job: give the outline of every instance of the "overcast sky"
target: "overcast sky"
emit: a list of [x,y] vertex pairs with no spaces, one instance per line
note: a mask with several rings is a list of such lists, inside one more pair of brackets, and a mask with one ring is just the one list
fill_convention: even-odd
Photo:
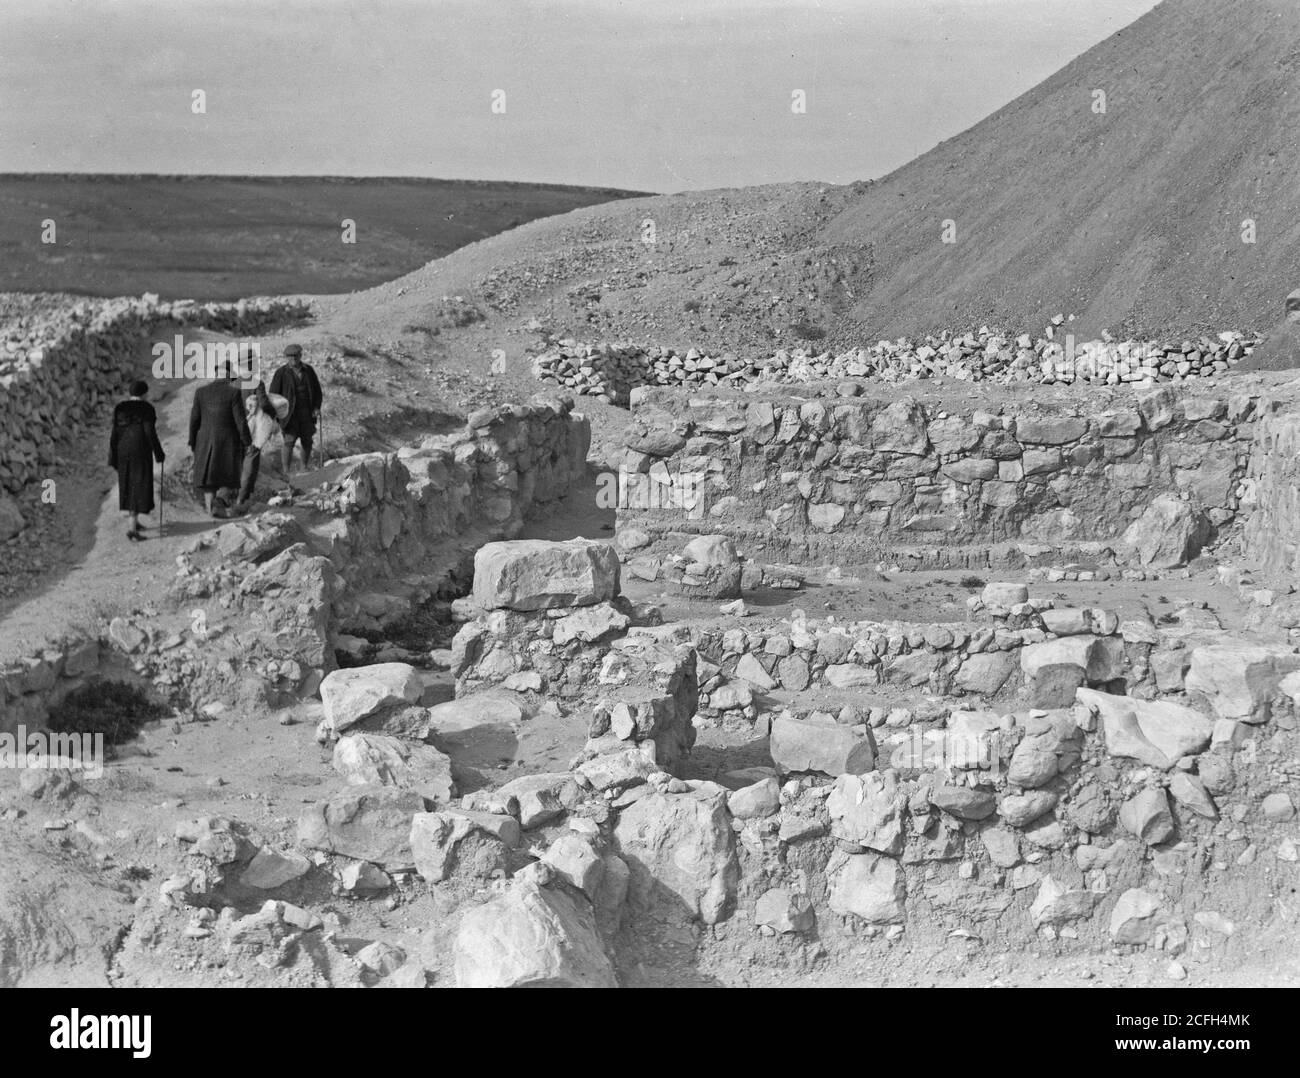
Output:
[[[401,175],[553,182],[671,191],[804,179],[842,182],[879,176],[977,121],[1154,6],[1150,0],[393,0],[0,0],[0,171]],[[193,90],[206,93],[206,114],[192,112]],[[806,113],[792,112],[792,91],[805,91]],[[491,111],[497,90],[504,91],[504,113]]]

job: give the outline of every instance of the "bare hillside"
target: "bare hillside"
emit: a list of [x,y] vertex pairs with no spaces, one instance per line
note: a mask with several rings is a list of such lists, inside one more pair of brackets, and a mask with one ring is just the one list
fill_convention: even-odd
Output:
[[[1300,125],[1300,5],[1280,0],[1170,0],[981,123],[880,181],[845,186],[806,184],[662,196],[608,204],[538,222],[474,245],[348,302],[344,323],[382,328],[413,321],[446,293],[464,293],[483,308],[494,346],[510,351],[519,327],[533,319],[552,332],[728,348],[836,344],[991,323],[1013,330],[1036,329],[1057,311],[1077,315],[1076,331],[1175,334],[1275,325],[1281,301],[1300,275],[1300,172],[1296,132]],[[487,341],[480,326],[470,349],[442,340],[460,366],[473,366]],[[1241,239],[1245,220],[1254,221],[1256,243]],[[943,243],[944,221],[955,224],[956,243]],[[1097,89],[1105,92],[1105,113],[1094,111]]]
[[[1300,5],[1282,0],[1168,0],[1146,16],[1102,43],[994,115],[886,178],[828,222],[821,234],[872,252],[873,283],[852,310],[852,318],[883,334],[990,320],[1019,326],[1038,324],[1057,310],[1077,313],[1087,327],[1156,332],[1270,326],[1300,273],[1300,166],[1296,149],[1300,120]],[[957,244],[938,242],[944,219],[957,222]],[[1256,221],[1256,243],[1242,242],[1242,222]],[[1105,91],[1105,115],[1093,112],[1094,89]]]

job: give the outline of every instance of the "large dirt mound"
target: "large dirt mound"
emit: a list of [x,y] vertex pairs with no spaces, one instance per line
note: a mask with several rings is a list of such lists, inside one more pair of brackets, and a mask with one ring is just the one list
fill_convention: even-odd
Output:
[[[1086,328],[1187,331],[1270,325],[1293,281],[1300,228],[1297,135],[1300,125],[1300,6],[1279,0],[1169,0],[1110,38],[992,116],[889,176],[826,225],[823,235],[873,251],[874,279],[851,316],[882,332],[924,329],[938,321],[959,326],[986,320],[1030,326],[1059,309],[1079,314]],[[958,243],[945,246],[937,241],[944,218],[957,222]],[[1243,243],[1242,224],[1248,217],[1256,222],[1256,243]],[[1095,89],[1105,92],[1105,115],[1092,111]]]
[[[494,337],[535,318],[550,331],[589,338],[619,336],[724,348],[840,344],[992,323],[1014,331],[1039,329],[1056,312],[1075,313],[1074,333],[1190,334],[1274,325],[1282,296],[1294,286],[1294,253],[1300,233],[1299,95],[1293,92],[1300,67],[1300,7],[1280,0],[1169,0],[981,123],[880,181],[846,186],[799,184],[638,199],[591,208],[529,225],[470,247],[348,302],[357,321],[381,329],[415,317],[446,293],[468,293],[482,302]],[[1242,242],[1245,220],[1253,219],[1256,243]],[[944,221],[956,226],[956,243],[943,243]],[[490,354],[483,342],[459,361]],[[1097,89],[1105,92],[1105,112],[1094,111]]]

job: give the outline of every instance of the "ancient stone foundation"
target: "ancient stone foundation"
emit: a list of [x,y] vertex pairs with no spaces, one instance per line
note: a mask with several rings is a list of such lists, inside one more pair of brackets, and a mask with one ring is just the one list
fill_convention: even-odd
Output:
[[669,390],[638,389],[620,467],[633,478],[618,517],[619,543],[626,552],[674,553],[694,534],[723,533],[751,560],[830,564],[896,563],[907,569],[1031,565],[1047,557],[1096,563],[1110,559],[1164,567],[1181,564],[1234,522],[1251,442],[1258,387],[1244,382],[1223,388],[1098,389],[1086,398],[1064,391],[1039,390],[1031,399],[1008,399],[994,390],[941,393],[915,390],[888,403],[857,384],[805,386],[798,395],[721,391],[691,397]]

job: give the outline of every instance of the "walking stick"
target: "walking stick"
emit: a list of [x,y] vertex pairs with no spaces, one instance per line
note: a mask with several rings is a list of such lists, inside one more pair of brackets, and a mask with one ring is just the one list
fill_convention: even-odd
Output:
[[160,461],[159,502],[159,538],[163,538],[164,528],[165,485],[165,462]]

